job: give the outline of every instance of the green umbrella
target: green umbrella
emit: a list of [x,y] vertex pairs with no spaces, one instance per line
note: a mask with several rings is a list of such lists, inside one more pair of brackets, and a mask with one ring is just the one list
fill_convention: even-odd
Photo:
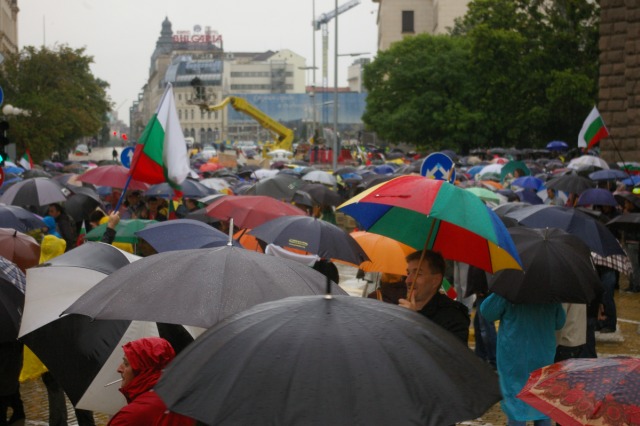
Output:
[[496,204],[500,204],[505,201],[500,195],[488,189],[480,187],[470,187],[464,189],[468,191],[479,197],[482,201],[487,202],[492,202]]
[[[515,160],[509,162],[505,164],[501,170],[500,177],[501,182],[510,174],[515,177],[514,172],[519,169],[523,172],[525,176],[531,175],[531,171],[524,162]],[[516,176],[521,177],[522,176]]]
[[[114,241],[117,242],[136,244],[140,241],[134,233],[143,229],[148,225],[158,222],[154,220],[131,219],[129,220],[121,220],[116,227],[116,235]],[[86,234],[86,240],[93,241],[100,241],[106,229],[107,225],[106,223],[93,228],[90,232]]]

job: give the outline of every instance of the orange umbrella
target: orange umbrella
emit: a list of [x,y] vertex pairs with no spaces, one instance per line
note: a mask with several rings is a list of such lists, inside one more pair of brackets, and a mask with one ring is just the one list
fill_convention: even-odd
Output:
[[199,169],[201,172],[210,171],[212,172],[224,168],[224,166],[218,163],[214,162],[209,162],[202,164]]
[[363,249],[370,260],[361,263],[359,267],[367,272],[383,272],[400,275],[406,275],[406,256],[416,250],[409,246],[387,237],[377,234],[361,231],[355,231],[350,234]]
[[498,182],[493,181],[489,180],[483,180],[479,182],[487,188],[495,191],[497,190],[504,189],[503,185]]
[[9,228],[0,228],[0,256],[4,257],[17,265],[23,272],[27,269],[35,266],[39,264],[40,254],[40,246],[34,238],[28,235]]
[[258,252],[263,253],[264,251],[260,245],[256,237],[248,233],[249,229],[242,229],[236,232],[232,237],[237,240],[245,249]]

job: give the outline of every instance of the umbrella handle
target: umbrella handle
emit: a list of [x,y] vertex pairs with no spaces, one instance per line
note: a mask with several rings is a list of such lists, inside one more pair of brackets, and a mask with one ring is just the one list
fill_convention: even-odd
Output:
[[233,230],[234,228],[233,219],[231,216],[229,226],[229,240],[227,244],[228,246],[232,246],[233,236]]
[[[425,253],[428,248],[429,242],[431,238],[435,225],[436,220],[433,220],[430,227],[429,232],[425,241],[425,244],[422,251],[421,256],[418,263],[418,269],[420,269],[424,260]],[[410,285],[407,290],[407,300],[410,300],[414,289],[414,285],[415,279]]]
[[120,197],[114,209],[114,211],[118,211],[124,198],[129,185],[131,180],[132,180],[132,175],[130,174],[127,179],[127,180],[123,189]]

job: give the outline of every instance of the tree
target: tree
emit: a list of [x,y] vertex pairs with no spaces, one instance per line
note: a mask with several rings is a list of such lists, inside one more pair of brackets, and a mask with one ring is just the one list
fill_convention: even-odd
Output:
[[18,154],[28,147],[35,162],[49,157],[53,151],[65,153],[72,149],[79,138],[96,135],[104,125],[107,112],[112,108],[106,93],[107,83],[93,76],[90,69],[93,58],[85,54],[85,48],[73,49],[67,46],[59,46],[54,50],[29,46],[24,48],[21,52],[7,56],[0,70],[0,85],[4,88],[6,100],[14,105],[31,112],[30,117],[17,117],[12,120],[9,136],[17,145]]
[[368,128],[377,132],[380,137],[392,142],[407,142],[425,146],[437,147],[468,143],[470,134],[481,118],[470,106],[472,89],[469,85],[468,63],[469,59],[469,47],[465,38],[422,34],[392,45],[390,49],[379,53],[377,58],[364,69],[363,82],[369,93],[363,119]]

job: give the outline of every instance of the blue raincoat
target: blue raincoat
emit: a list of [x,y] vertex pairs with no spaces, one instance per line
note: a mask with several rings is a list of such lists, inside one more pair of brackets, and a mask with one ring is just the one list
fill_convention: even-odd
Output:
[[560,303],[539,304],[513,304],[498,294],[492,293],[480,306],[481,313],[489,321],[499,320],[500,324],[497,339],[497,364],[500,385],[503,396],[501,403],[502,409],[509,419],[523,421],[542,420],[548,417],[516,397],[527,381],[531,372],[541,367],[553,364],[556,350],[556,340],[555,331],[562,328],[566,319],[566,315]]

